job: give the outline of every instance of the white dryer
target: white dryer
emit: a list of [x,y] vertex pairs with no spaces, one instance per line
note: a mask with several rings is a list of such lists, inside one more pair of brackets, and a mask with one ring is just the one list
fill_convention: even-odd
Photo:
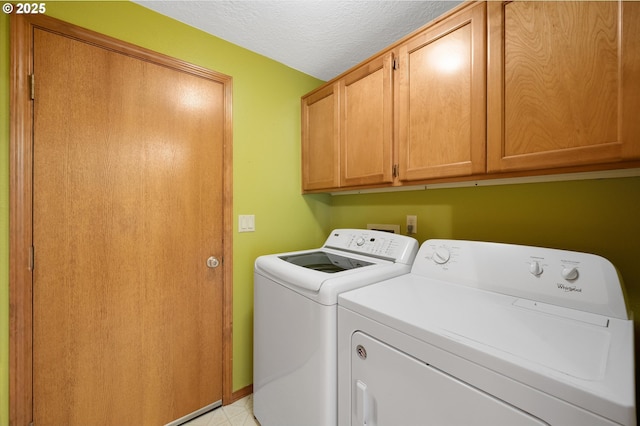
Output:
[[625,303],[621,279],[612,264],[604,258],[590,254],[534,247],[468,241],[428,240],[420,248],[411,273],[340,295],[338,312],[339,404],[339,425],[402,426],[433,425],[442,426],[547,425],[570,426],[636,425],[633,324]]
[[339,229],[332,231],[322,248],[259,257],[255,263],[254,286],[254,415],[262,426],[331,426],[337,424],[337,300],[338,294],[409,272],[418,249],[418,242],[412,238],[391,233],[369,230]]

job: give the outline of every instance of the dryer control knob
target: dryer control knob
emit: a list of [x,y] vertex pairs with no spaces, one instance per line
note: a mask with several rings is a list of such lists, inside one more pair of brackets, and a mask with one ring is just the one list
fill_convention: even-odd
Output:
[[450,257],[450,253],[448,249],[442,247],[437,249],[436,250],[433,255],[432,258],[437,264],[444,264],[449,261]]
[[359,246],[360,246],[364,245],[365,241],[366,240],[362,237],[359,237],[356,241],[356,245]]
[[564,267],[561,273],[562,277],[567,280],[574,280],[578,278],[579,274],[577,267],[573,266],[569,267]]
[[529,270],[531,274],[535,275],[533,276],[538,276],[542,274],[544,270],[542,266],[538,261],[534,261],[530,263],[530,265]]

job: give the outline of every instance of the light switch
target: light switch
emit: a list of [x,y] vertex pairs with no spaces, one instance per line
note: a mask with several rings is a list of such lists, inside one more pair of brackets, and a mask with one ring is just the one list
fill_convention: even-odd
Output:
[[239,215],[238,224],[238,232],[254,232],[255,230],[255,215]]

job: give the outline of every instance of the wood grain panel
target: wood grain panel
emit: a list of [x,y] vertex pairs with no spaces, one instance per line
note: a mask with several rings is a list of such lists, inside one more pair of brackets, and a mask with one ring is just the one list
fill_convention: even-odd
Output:
[[505,125],[505,155],[509,156],[615,142],[617,138],[618,79],[617,22],[617,4],[613,2],[514,2],[505,8]]
[[[230,219],[230,200],[231,168],[223,165],[223,158],[230,159],[231,152],[231,82],[228,77],[125,44],[47,17],[12,17],[12,186],[11,186],[12,213],[13,228],[11,244],[16,253],[26,253],[31,240],[26,238],[31,233],[30,215],[16,215],[17,211],[31,210],[31,188],[33,187],[30,179],[33,170],[34,180],[49,185],[59,196],[61,192],[78,196],[75,203],[64,202],[64,196],[55,197],[43,203],[43,191],[34,193],[34,202],[38,202],[38,209],[34,209],[34,220],[41,210],[49,220],[66,217],[63,222],[69,222],[69,218],[74,218],[72,227],[63,232],[57,227],[34,225],[39,231],[34,234],[38,267],[34,273],[34,288],[40,289],[39,283],[51,278],[47,272],[52,272],[54,286],[45,286],[42,293],[34,291],[34,304],[37,299],[45,300],[46,304],[56,304],[45,292],[52,291],[56,298],[59,295],[50,288],[63,283],[61,295],[64,295],[66,285],[76,277],[91,275],[95,286],[86,294],[85,287],[82,290],[76,287],[72,294],[74,302],[96,300],[93,296],[97,296],[100,303],[97,309],[94,307],[87,325],[77,316],[71,327],[91,327],[91,323],[100,323],[100,317],[114,318],[107,314],[123,307],[139,315],[116,316],[120,319],[107,328],[111,339],[114,336],[130,341],[135,345],[124,352],[118,352],[119,345],[112,345],[110,339],[98,340],[90,344],[100,347],[102,359],[89,356],[90,351],[75,350],[93,363],[80,367],[82,371],[76,378],[77,381],[61,380],[61,386],[72,384],[75,395],[62,395],[62,398],[77,398],[68,408],[104,411],[99,408],[106,404],[110,407],[106,412],[121,408],[113,402],[120,399],[122,408],[136,405],[136,412],[143,411],[144,422],[163,423],[174,418],[175,413],[185,408],[183,402],[188,399],[190,404],[194,403],[193,394],[183,393],[174,397],[175,389],[181,389],[176,380],[192,380],[189,387],[201,391],[202,386],[190,386],[201,382],[210,396],[212,382],[202,377],[200,367],[193,370],[195,374],[184,371],[184,376],[174,370],[172,375],[164,364],[147,376],[153,381],[143,381],[135,384],[143,389],[145,403],[153,400],[157,390],[163,388],[162,379],[157,380],[156,374],[162,372],[174,382],[169,387],[170,393],[164,393],[157,400],[164,407],[156,410],[150,404],[125,402],[120,394],[131,395],[127,386],[107,392],[106,402],[87,408],[91,404],[74,404],[87,396],[81,395],[75,387],[85,376],[94,378],[103,365],[126,365],[133,358],[136,342],[139,347],[146,339],[127,338],[127,332],[119,327],[128,322],[144,324],[146,305],[140,301],[126,297],[132,295],[131,288],[135,288],[141,268],[133,270],[132,263],[139,259],[135,256],[120,257],[114,248],[119,247],[125,251],[131,247],[125,242],[140,235],[130,229],[121,229],[123,224],[137,230],[139,225],[145,225],[128,214],[131,209],[148,207],[145,197],[140,198],[138,180],[132,177],[143,175],[148,182],[156,179],[146,166],[164,163],[167,179],[176,182],[174,187],[165,187],[175,194],[182,192],[184,181],[176,178],[176,170],[185,169],[185,163],[174,162],[178,145],[182,148],[187,145],[201,150],[205,145],[209,155],[202,155],[205,167],[187,167],[191,183],[196,175],[201,182],[216,182],[215,205],[199,202],[199,209],[207,210],[207,222],[195,225],[209,227],[217,234],[216,245],[222,246],[221,234],[226,233]],[[74,38],[90,39],[92,44],[109,44],[111,54],[135,61],[134,57],[144,57],[143,73],[117,72],[117,67],[108,69],[109,83],[114,85],[105,84],[104,79],[95,78],[97,73],[88,73],[88,81],[78,77],[82,74],[66,71],[53,78],[59,86],[57,94],[47,90],[47,78],[50,76],[43,72],[47,64],[46,55],[36,55],[33,66],[39,70],[34,115],[36,117],[33,135],[28,122],[30,120],[28,85],[24,83],[29,72],[33,72],[28,60],[31,46],[37,46],[37,43],[32,44],[31,34],[57,36],[47,31],[33,30],[38,25],[74,34]],[[30,264],[24,255],[11,257],[12,280],[11,308],[12,321],[11,320],[12,378],[17,380],[11,380],[11,423],[26,424],[31,421],[31,385],[24,379],[31,375],[31,331],[24,327],[26,318],[31,318],[31,297],[26,295],[30,294],[30,272],[17,274],[18,271],[25,271],[24,266]],[[190,290],[187,285],[174,294],[198,299],[195,305],[190,305],[189,309],[181,309],[171,297],[171,292],[162,293],[165,300],[170,300],[172,309],[177,309],[173,320],[163,323],[156,323],[165,355],[170,355],[173,363],[182,364],[175,353],[187,354],[187,357],[200,357],[216,361],[216,365],[210,365],[220,379],[221,368],[219,359],[230,348],[230,340],[228,345],[220,345],[220,338],[215,348],[206,347],[204,356],[197,346],[192,350],[185,349],[193,342],[193,330],[205,330],[205,334],[222,334],[223,327],[219,320],[215,331],[209,331],[207,327],[211,327],[210,316],[199,325],[205,327],[179,327],[182,320],[193,316],[194,306],[200,314],[205,305],[220,319],[222,309],[211,309],[210,297]],[[41,335],[34,339],[36,348],[49,347],[42,344],[43,326],[48,327],[48,322],[64,321],[78,312],[88,308],[78,305],[78,310],[68,309],[62,312],[62,318],[54,318],[55,321],[41,321],[34,312],[34,332]],[[180,211],[173,215],[167,213],[167,197],[157,199],[157,216],[163,216],[162,231],[179,227],[181,217]],[[216,291],[219,296],[215,302],[221,307],[221,300],[230,301],[231,292],[226,288],[222,291],[222,276],[229,276],[224,268],[215,271],[205,269],[209,275],[214,271]],[[58,60],[74,50],[64,49],[61,51],[57,47],[70,47],[62,43],[55,43],[48,60],[63,67],[71,65]],[[120,274],[133,274],[134,280],[128,280],[129,286],[124,289],[116,284],[112,290],[98,284],[105,278],[117,284]],[[153,113],[166,108],[169,103],[174,109],[187,106],[193,109],[186,115],[176,114],[172,110],[168,120]],[[46,250],[47,243],[40,244],[42,235],[49,227],[56,240],[62,234],[67,240],[59,240],[52,250]],[[151,135],[129,133],[130,138],[123,137],[119,141],[118,126],[121,125],[126,131],[142,127],[152,129]],[[60,260],[58,251],[71,255],[65,258],[68,267],[60,280],[55,278],[55,268],[60,268],[57,260]],[[192,265],[187,266],[190,272],[184,275],[167,264],[164,266],[165,276],[180,275],[179,280],[189,281],[189,273],[193,276]],[[127,99],[128,94],[145,107],[133,112],[116,99]],[[73,66],[105,71],[100,61],[93,61],[93,57],[80,64],[74,62]],[[70,234],[83,236],[86,250],[79,249],[80,244],[70,244],[67,248],[60,241],[68,241]],[[111,423],[112,417],[95,418],[93,424],[128,424],[135,416]],[[119,373],[103,374],[104,382],[98,382],[98,387],[123,380]],[[43,114],[38,109],[54,99],[58,102],[57,108],[52,109],[54,116]],[[67,363],[64,357],[56,357],[55,362],[46,367],[59,372]],[[185,337],[177,346],[170,345],[171,321],[177,324],[173,327],[173,338],[177,334]],[[192,191],[183,197],[191,207],[194,192],[200,192],[197,197],[202,202],[203,191]],[[107,91],[114,97],[100,103],[94,95]],[[54,149],[52,153],[39,148],[46,145],[47,148],[55,147],[58,141],[67,141],[63,149]],[[216,249],[208,238],[207,247],[198,254],[208,256]],[[63,169],[69,173],[61,180],[56,172],[60,170],[60,157],[65,159]],[[86,260],[109,261],[115,258],[116,262],[107,262],[108,267],[100,269],[99,262],[88,265]],[[52,420],[53,424],[88,424],[80,420],[64,421]],[[171,256],[164,243],[161,251],[165,257],[157,257],[161,261],[166,260],[166,254],[181,261],[180,256]],[[114,182],[113,177],[122,178],[124,191],[114,191],[118,178]],[[154,255],[153,245],[143,239],[144,249]],[[86,154],[85,160],[70,167],[71,162],[76,160],[75,156]],[[184,135],[183,126],[191,126],[194,138]],[[224,250],[231,252],[231,237],[225,239]],[[84,96],[75,96],[77,93],[73,89],[84,86]],[[80,137],[87,136],[88,144],[81,144]],[[214,116],[204,116],[198,112],[206,110]],[[193,102],[199,98],[202,102],[208,94],[212,96],[199,104]],[[134,96],[146,91],[152,99],[143,96]],[[79,111],[86,120],[75,120]],[[32,153],[30,138],[34,136],[34,150]],[[171,411],[172,418],[162,417],[163,414]],[[50,330],[44,329],[47,336],[56,334]],[[225,326],[225,334],[230,339],[230,330]],[[153,232],[153,227],[142,226],[145,230]],[[53,130],[38,133],[37,130],[44,128]],[[126,51],[128,53],[122,56],[113,52]],[[157,84],[156,86],[146,84],[153,79]],[[108,358],[125,354],[114,361]],[[221,200],[229,203],[223,210]],[[215,153],[216,161],[211,161],[211,154]],[[134,161],[140,159],[140,152],[146,161]],[[87,343],[89,336],[81,340],[81,343]],[[162,287],[160,281],[155,281],[158,288]],[[197,124],[187,118],[197,118]],[[230,310],[225,310],[225,318],[230,314]],[[161,359],[161,355],[151,355],[156,359]],[[213,212],[214,226],[212,228],[211,215]],[[95,250],[103,249],[96,257]],[[118,150],[118,142],[125,142]],[[184,160],[190,161],[197,153]],[[71,55],[75,61],[80,55]],[[167,217],[176,222],[167,223]],[[152,120],[155,128],[145,118]],[[98,208],[86,208],[87,204]],[[79,265],[88,266],[85,271]],[[140,143],[146,142],[146,145],[141,148]],[[32,170],[30,158],[34,159]],[[160,101],[158,106],[151,101]],[[97,165],[89,174],[92,165]],[[179,199],[180,195],[168,198]],[[227,385],[230,386],[230,379],[227,377]],[[126,379],[133,383],[135,378]],[[215,99],[215,107],[210,100]],[[80,207],[85,199],[85,207]],[[188,256],[192,252],[184,250]],[[122,296],[116,295],[120,289]],[[34,381],[38,380],[38,375],[34,376]],[[165,140],[158,136],[164,134]],[[165,78],[157,79],[161,74]],[[32,26],[31,22],[39,23]]]
[[341,120],[342,131],[341,150],[341,186],[351,186],[392,182],[392,136],[393,126],[392,58],[392,54],[387,54],[348,74],[341,82],[342,115]]
[[37,262],[34,271],[34,422],[39,425],[78,424],[163,424],[222,399],[222,270],[209,270],[204,263],[210,255],[222,256],[223,209],[222,202],[225,91],[224,84],[130,57],[43,30],[34,31],[34,73],[38,76],[34,110],[34,243]]
[[485,37],[484,33],[485,17],[484,3],[458,13],[400,46],[399,110],[398,114],[400,179],[406,181],[466,175],[485,171]]
[[301,100],[302,120],[302,191],[309,190],[335,188],[339,187],[339,170],[340,166],[339,149],[340,135],[339,114],[340,110],[339,101],[338,84],[333,84]]
[[621,67],[622,75],[622,113],[620,122],[623,145],[623,151],[622,155],[624,159],[635,159],[640,158],[640,106],[640,24],[640,2],[634,1],[623,2],[622,9],[622,49],[623,55]]
[[488,2],[489,14],[488,139],[488,168],[489,172],[532,170],[615,162],[639,157],[640,139],[632,104],[640,97],[637,62],[639,38],[634,36],[638,15],[638,2],[517,2]]
[[32,421],[32,279],[29,254],[32,241],[32,161],[32,113],[28,80],[30,72],[31,30],[28,25],[22,25],[17,22],[23,16],[12,15],[10,28],[11,32],[11,60],[10,123],[9,130],[10,134],[9,229],[9,314],[10,327],[9,334],[9,421],[11,425],[26,425]]
[[445,37],[441,38],[410,54],[410,91],[409,101],[411,106],[409,122],[410,128],[408,169],[424,166],[428,167],[470,161],[470,130],[469,126],[471,113],[470,102],[471,95],[470,66],[471,59],[470,28],[468,24]]
[[[221,350],[223,354],[223,403],[233,403],[231,370],[232,296],[232,172],[232,82],[230,77],[136,46],[42,15],[11,15],[11,138],[10,161],[11,165],[10,204],[10,247],[10,380],[10,424],[29,424],[33,421],[32,352],[33,345],[32,326],[32,275],[28,253],[33,240],[32,225],[33,123],[32,104],[29,94],[28,76],[33,72],[32,58],[34,29],[41,28],[69,36],[96,46],[103,46],[114,52],[120,52],[129,57],[220,83],[223,87],[224,98],[221,104],[223,112],[223,154],[224,158],[222,195],[223,199],[224,234],[223,249],[225,257],[224,268],[218,273],[224,276],[223,337]],[[174,406],[170,397],[164,400],[164,406]],[[78,123],[67,122],[70,127]],[[67,76],[75,82],[74,75]]]

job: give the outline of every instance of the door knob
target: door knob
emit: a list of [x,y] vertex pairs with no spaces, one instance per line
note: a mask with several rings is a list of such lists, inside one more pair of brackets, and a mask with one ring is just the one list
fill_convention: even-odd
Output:
[[218,259],[216,257],[212,256],[208,258],[206,263],[208,267],[213,269],[218,267],[220,263]]

